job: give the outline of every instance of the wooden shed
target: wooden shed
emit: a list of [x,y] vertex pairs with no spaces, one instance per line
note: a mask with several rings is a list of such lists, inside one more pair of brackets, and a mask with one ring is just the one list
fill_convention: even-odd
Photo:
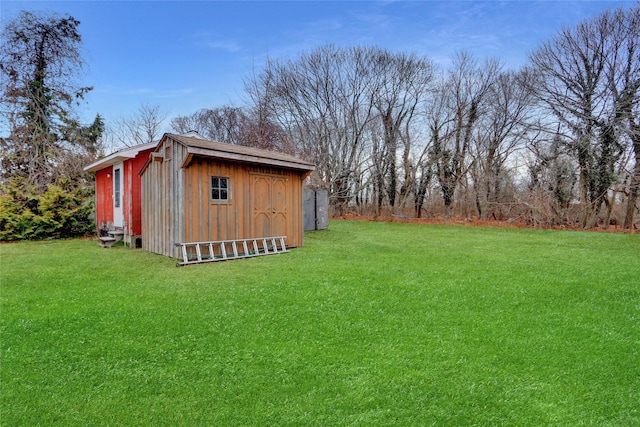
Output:
[[139,174],[150,154],[157,145],[158,141],[140,145],[124,149],[111,154],[85,167],[84,170],[95,172],[96,183],[95,192],[95,201],[96,223],[99,233],[116,229],[122,232],[124,241],[135,246],[135,239],[142,235],[141,198],[141,183]]
[[243,146],[208,141],[198,136],[165,134],[151,154],[140,173],[142,180],[142,249],[176,258],[181,257],[175,243],[201,242],[281,236],[286,236],[286,247],[302,246],[304,237],[302,181],[315,169],[312,164],[289,155]]

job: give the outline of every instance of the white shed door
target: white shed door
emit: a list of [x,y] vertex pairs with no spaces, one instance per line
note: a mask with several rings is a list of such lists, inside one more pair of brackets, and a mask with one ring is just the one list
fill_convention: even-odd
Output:
[[113,222],[113,226],[118,227],[123,227],[123,179],[124,181],[123,172],[123,165],[124,164],[120,163],[113,166],[113,209],[114,215]]

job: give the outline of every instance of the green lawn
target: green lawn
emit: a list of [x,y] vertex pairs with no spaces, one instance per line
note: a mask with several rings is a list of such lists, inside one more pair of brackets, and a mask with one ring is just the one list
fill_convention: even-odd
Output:
[[640,425],[640,236],[634,235],[332,221],[329,230],[306,234],[306,246],[281,255],[177,268],[173,259],[121,247],[100,249],[94,241],[73,240],[0,245],[0,425],[5,426],[68,425],[229,426],[260,426],[509,425],[624,426]]

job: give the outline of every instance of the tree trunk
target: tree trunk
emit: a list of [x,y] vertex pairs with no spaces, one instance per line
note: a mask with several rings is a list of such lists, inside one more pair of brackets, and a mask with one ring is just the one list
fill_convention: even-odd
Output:
[[603,227],[604,229],[608,229],[611,223],[611,217],[612,213],[615,203],[615,193],[613,196],[610,201],[609,198],[605,196],[604,201],[607,208],[607,213],[606,218],[605,218]]
[[631,183],[627,203],[624,223],[623,228],[627,229],[631,229],[633,227],[634,217],[638,195],[640,191],[640,162],[636,161],[636,166],[635,164],[634,174],[631,179]]
[[640,190],[640,126],[632,122],[632,130],[635,158],[635,166],[633,175],[631,178],[629,193],[626,210],[625,218],[623,227],[626,229],[632,229],[633,226],[636,204]]

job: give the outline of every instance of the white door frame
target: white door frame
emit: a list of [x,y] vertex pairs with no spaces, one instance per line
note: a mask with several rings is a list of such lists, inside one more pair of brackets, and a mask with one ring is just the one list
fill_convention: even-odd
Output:
[[123,210],[124,196],[123,192],[124,186],[124,170],[123,163],[118,163],[113,166],[113,196],[112,194],[113,202],[113,227],[123,227],[123,223],[124,219]]

